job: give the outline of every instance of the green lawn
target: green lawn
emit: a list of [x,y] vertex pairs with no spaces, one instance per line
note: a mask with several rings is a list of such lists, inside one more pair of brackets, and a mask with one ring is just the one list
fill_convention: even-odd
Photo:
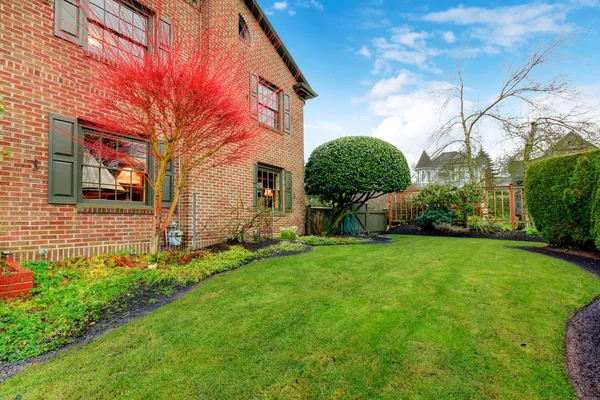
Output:
[[365,398],[461,398],[560,399],[574,397],[567,375],[563,353],[564,330],[570,314],[600,295],[600,280],[570,264],[536,254],[506,247],[517,243],[489,240],[398,236],[392,245],[364,245],[319,247],[309,254],[262,261],[208,280],[187,296],[84,346],[66,352],[48,362],[34,366],[0,386],[0,398],[13,399],[21,393],[24,399],[75,398],[87,399],[178,398]]

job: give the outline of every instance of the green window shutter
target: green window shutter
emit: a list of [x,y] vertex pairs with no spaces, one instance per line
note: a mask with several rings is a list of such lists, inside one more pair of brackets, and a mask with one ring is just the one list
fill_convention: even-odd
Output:
[[283,128],[284,132],[289,133],[287,134],[291,133],[291,101],[289,93],[285,92],[283,94]]
[[78,195],[77,191],[79,175],[78,166],[78,155],[79,151],[78,138],[78,126],[77,119],[54,114],[50,114],[49,119],[49,150],[48,195],[48,202],[51,204],[76,204]]
[[[166,170],[165,179],[163,185],[163,196],[162,207],[170,207],[172,203],[174,195],[174,168],[173,163],[174,162],[170,161],[167,167],[167,172]],[[164,145],[160,145],[161,154],[164,149]]]
[[55,35],[59,37],[73,42],[79,45],[83,45],[84,24],[85,18],[83,14],[78,0],[55,0]]
[[285,171],[285,208],[288,213],[292,212],[293,197],[292,196],[292,171]]
[[171,22],[167,18],[160,16],[158,23],[158,40],[161,57],[165,53],[169,52],[171,48],[173,35]]
[[252,118],[258,119],[259,106],[258,97],[259,76],[255,73],[251,73],[250,76],[250,89],[249,87],[250,92],[249,96],[250,106],[250,114]]
[[253,207],[256,208],[258,207],[258,165],[254,163],[253,168]]

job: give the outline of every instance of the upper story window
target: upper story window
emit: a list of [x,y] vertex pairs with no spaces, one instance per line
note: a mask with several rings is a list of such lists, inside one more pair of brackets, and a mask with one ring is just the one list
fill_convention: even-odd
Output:
[[250,92],[249,96],[250,106],[250,115],[264,125],[274,129],[281,130],[286,133],[292,133],[292,123],[291,100],[290,94],[285,92],[261,78],[255,73],[250,73]]
[[55,35],[75,43],[102,57],[107,58],[132,55],[137,58],[141,58],[151,45],[151,38],[156,34],[157,43],[161,56],[170,50],[173,34],[171,23],[167,18],[154,14],[149,10],[131,0],[55,0]]
[[279,119],[280,101],[279,90],[273,86],[265,82],[260,82],[258,88],[259,116],[259,122],[260,122],[269,127],[279,129]]
[[130,54],[141,59],[148,47],[149,17],[137,8],[126,4],[122,1],[112,0],[90,0],[90,12],[88,18],[89,22],[87,28],[87,44],[89,50],[99,55],[106,56],[118,54]]
[[250,39],[248,27],[245,21],[241,15],[239,17],[239,23],[238,32],[240,39],[241,39],[246,42],[249,42]]

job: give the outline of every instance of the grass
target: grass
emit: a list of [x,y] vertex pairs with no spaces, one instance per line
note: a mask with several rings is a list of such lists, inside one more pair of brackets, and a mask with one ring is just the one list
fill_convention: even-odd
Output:
[[13,399],[21,393],[24,399],[69,398],[330,398],[338,399],[461,398],[561,399],[574,397],[566,372],[563,350],[564,330],[570,314],[600,295],[600,281],[569,263],[507,247],[517,243],[490,240],[435,237],[398,236],[391,245],[319,247],[304,255],[260,261],[241,269],[213,277],[186,296],[141,319],[121,327],[88,344],[70,350],[42,364],[35,365],[0,386],[0,398]]
[[312,246],[328,246],[345,245],[362,244],[373,241],[369,238],[364,238],[348,236],[301,236],[296,239],[300,242]]
[[131,256],[127,254],[109,254],[96,257],[77,257],[56,263],[40,262],[30,262],[24,265],[34,271],[35,287],[28,298],[0,301],[0,361],[19,361],[51,351],[71,342],[74,338],[83,334],[91,322],[97,322],[109,307],[125,303],[128,297],[142,290],[168,291],[175,285],[185,286],[197,283],[217,273],[237,268],[252,261],[281,253],[299,253],[306,249],[305,244],[282,242],[253,252],[236,245],[227,251],[216,254],[203,251],[188,252],[176,251],[159,254],[156,269],[147,269],[151,255]]

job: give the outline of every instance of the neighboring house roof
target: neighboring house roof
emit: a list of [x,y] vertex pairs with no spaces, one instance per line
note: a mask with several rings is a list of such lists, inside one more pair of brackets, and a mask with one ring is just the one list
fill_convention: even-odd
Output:
[[432,162],[426,151],[423,151],[421,156],[416,166],[416,168],[422,168],[431,167],[431,164]]
[[297,84],[293,86],[295,91],[304,99],[311,99],[317,97],[318,95],[311,87],[307,80],[294,60],[270,22],[256,0],[245,0],[245,3],[261,27],[292,74],[296,78]]
[[[570,132],[548,149],[541,157],[531,160],[531,162],[541,159],[570,154],[589,151],[597,149],[599,148],[590,142],[585,140],[578,133]],[[508,167],[508,171],[512,177],[512,180],[518,182],[523,181],[525,173],[524,160],[513,160]]]
[[550,148],[545,152],[542,158],[547,158],[555,156],[563,155],[594,150],[598,148],[597,146],[584,139],[579,135],[573,132],[570,132],[566,135]]
[[415,168],[417,169],[426,168],[439,169],[454,165],[459,162],[462,157],[461,153],[456,151],[452,151],[440,153],[439,155],[431,159],[424,150]]

